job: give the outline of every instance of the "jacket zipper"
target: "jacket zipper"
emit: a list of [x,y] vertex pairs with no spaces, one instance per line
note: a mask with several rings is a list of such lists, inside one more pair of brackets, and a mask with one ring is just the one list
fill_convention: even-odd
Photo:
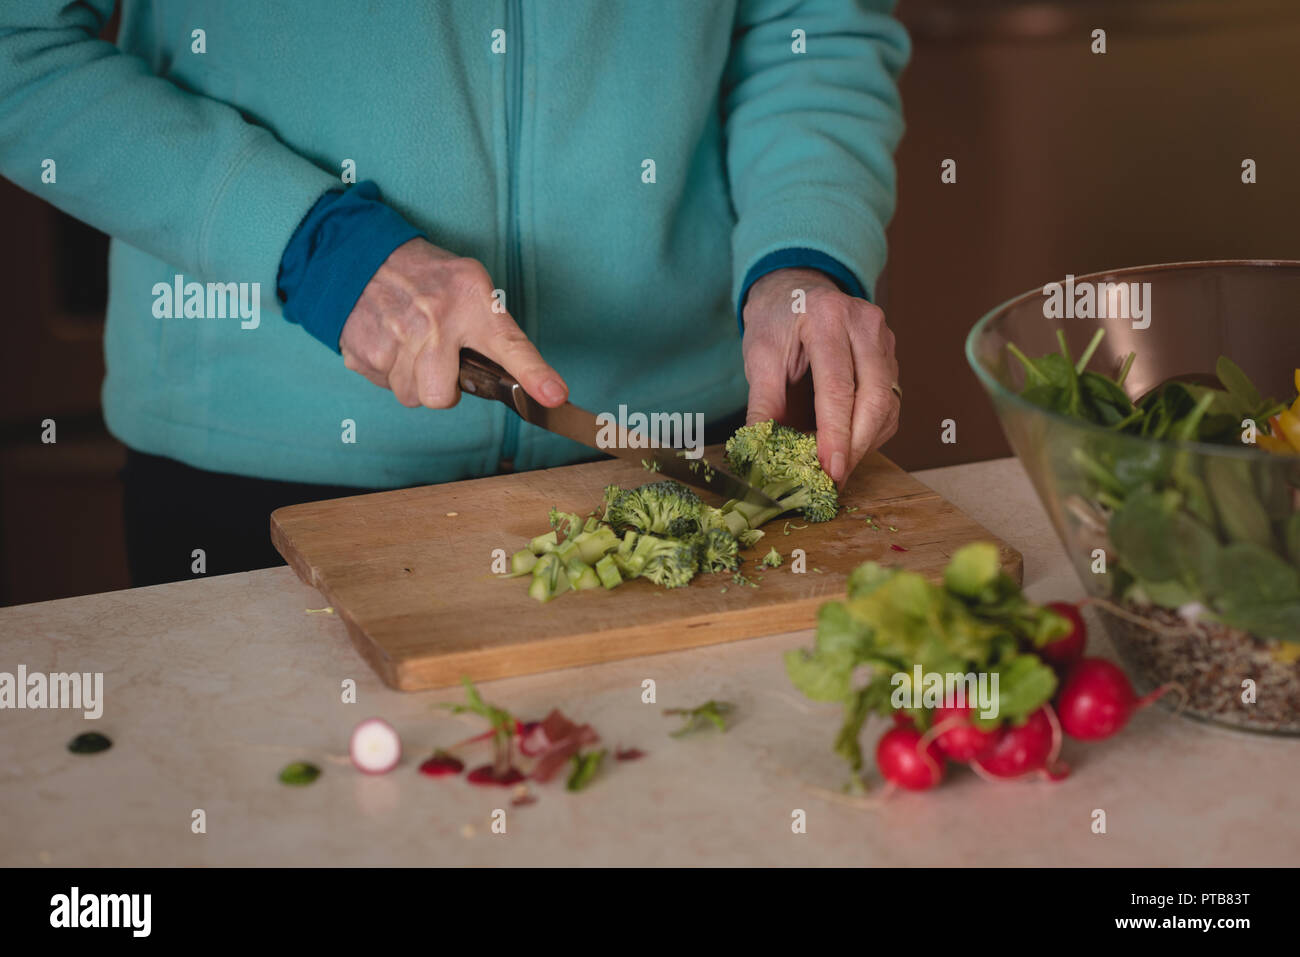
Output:
[[[507,43],[506,124],[507,146],[507,246],[506,279],[507,311],[526,332],[519,230],[519,141],[522,123],[523,80],[522,73],[522,12],[519,0],[507,0]],[[503,437],[502,458],[513,463],[518,450],[519,417],[507,410]]]

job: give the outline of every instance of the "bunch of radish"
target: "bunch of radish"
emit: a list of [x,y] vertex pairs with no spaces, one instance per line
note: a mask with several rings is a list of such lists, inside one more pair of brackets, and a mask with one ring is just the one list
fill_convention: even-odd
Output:
[[1073,627],[1068,634],[1037,650],[1037,654],[1056,670],[1061,679],[1053,702],[1043,704],[1020,725],[1007,724],[984,730],[971,721],[969,707],[934,709],[930,729],[922,734],[905,714],[895,713],[895,725],[880,738],[876,750],[877,768],[888,783],[909,790],[927,790],[942,782],[948,761],[965,764],[985,779],[1065,778],[1070,770],[1059,758],[1063,734],[1079,740],[1095,741],[1111,737],[1125,727],[1134,714],[1174,687],[1166,685],[1139,699],[1122,670],[1108,660],[1084,657],[1087,630],[1076,605],[1056,601],[1047,606],[1069,620]]

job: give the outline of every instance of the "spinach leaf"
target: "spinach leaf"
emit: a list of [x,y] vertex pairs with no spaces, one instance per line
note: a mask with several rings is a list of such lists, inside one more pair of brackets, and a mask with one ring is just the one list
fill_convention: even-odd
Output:
[[1253,383],[1240,367],[1226,356],[1219,356],[1216,365],[1216,375],[1229,395],[1235,400],[1238,409],[1247,414],[1261,408],[1264,399]]
[[1169,492],[1162,493],[1142,488],[1128,497],[1121,508],[1112,515],[1109,525],[1109,537],[1119,555],[1141,580],[1160,582],[1178,578],[1179,565],[1173,549],[1170,533],[1170,517],[1177,500]]
[[1249,608],[1287,602],[1300,602],[1300,575],[1296,568],[1269,550],[1250,543],[1236,543],[1221,548],[1218,559],[1218,576],[1222,589],[1217,606],[1227,614],[1243,612]]
[[1272,548],[1274,541],[1269,516],[1257,497],[1249,463],[1239,458],[1206,458],[1204,465],[1206,482],[1214,503],[1221,531],[1231,541],[1252,543],[1265,548]]

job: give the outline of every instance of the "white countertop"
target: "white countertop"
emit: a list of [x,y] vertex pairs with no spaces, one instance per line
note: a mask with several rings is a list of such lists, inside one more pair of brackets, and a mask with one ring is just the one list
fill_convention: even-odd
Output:
[[[386,689],[353,650],[337,617],[305,612],[325,603],[287,568],[0,609],[0,671],[103,671],[106,702],[101,720],[57,710],[0,710],[0,865],[854,865],[1296,865],[1300,858],[1300,740],[1233,733],[1148,708],[1117,738],[1096,744],[1067,743],[1064,755],[1075,771],[1064,783],[987,783],[957,768],[936,791],[897,794],[866,809],[823,797],[847,778],[831,749],[839,708],[804,701],[785,677],[781,652],[810,642],[806,631],[481,685],[486,699],[529,719],[556,707],[600,730],[605,746],[641,747],[648,755],[638,762],[608,762],[588,791],[568,794],[561,778],[534,788],[537,804],[511,808],[509,791],[472,787],[461,778],[429,779],[415,770],[432,749],[470,735],[482,726],[434,708],[435,703],[462,700],[460,689],[410,694]],[[916,473],[1023,555],[1028,593],[1039,600],[1080,598],[1083,592],[1018,462],[1009,459]],[[364,776],[342,760],[351,727],[371,715],[385,717],[400,731],[407,757],[388,776]],[[712,697],[737,704],[732,729],[673,740],[665,707],[696,705]],[[313,785],[290,789],[276,780],[281,766],[298,759],[316,762],[325,772]],[[93,757],[69,754],[66,741],[89,729],[109,735],[115,746]],[[341,682],[356,679],[358,704],[341,704]],[[506,810],[506,834],[492,834],[489,821],[495,808]],[[644,678],[657,682],[657,704],[640,702]],[[1094,809],[1106,810],[1108,833],[1091,831]],[[791,833],[794,810],[806,811],[806,834]],[[206,812],[206,834],[190,828],[196,808]],[[873,718],[869,738],[885,726]]]

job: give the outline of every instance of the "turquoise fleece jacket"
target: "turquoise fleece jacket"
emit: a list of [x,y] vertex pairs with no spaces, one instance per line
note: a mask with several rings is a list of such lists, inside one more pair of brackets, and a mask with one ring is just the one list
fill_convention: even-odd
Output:
[[0,5],[0,174],[112,236],[104,398],[108,428],[133,448],[211,470],[296,481],[391,487],[492,473],[504,458],[523,470],[590,457],[590,450],[521,423],[501,405],[465,397],[453,410],[404,409],[392,395],[344,368],[339,356],[280,315],[275,280],[285,246],[317,199],[351,179],[375,181],[387,203],[436,244],[482,261],[506,295],[507,308],[571,387],[571,400],[594,411],[734,412],[747,398],[734,310],[744,278],[766,255],[793,247],[817,251],[845,265],[869,293],[885,259],[884,228],[893,210],[893,152],[903,128],[896,84],[909,44],[888,0],[443,0],[276,0],[126,0],[117,46],[97,40],[114,0],[5,0]]

